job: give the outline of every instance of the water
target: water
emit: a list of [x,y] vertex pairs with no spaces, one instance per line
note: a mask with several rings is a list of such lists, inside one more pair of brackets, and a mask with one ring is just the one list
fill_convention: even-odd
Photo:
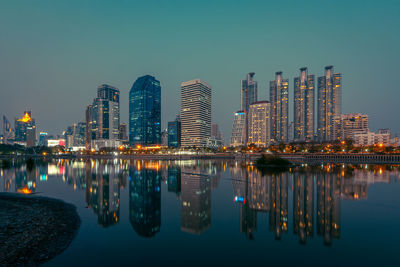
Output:
[[0,170],[0,191],[34,192],[40,195],[58,198],[76,205],[82,222],[78,235],[64,253],[44,264],[48,266],[94,265],[219,265],[313,265],[399,265],[400,211],[400,166],[376,165],[327,165],[298,167],[285,172],[264,174],[250,166],[241,166],[236,162],[210,161],[184,161],[176,162],[107,160],[86,162],[61,160],[37,165],[32,171],[22,167]]

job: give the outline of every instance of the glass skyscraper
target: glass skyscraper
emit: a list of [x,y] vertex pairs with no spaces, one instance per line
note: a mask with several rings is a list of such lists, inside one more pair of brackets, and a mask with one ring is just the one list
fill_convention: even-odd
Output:
[[161,144],[161,89],[160,82],[150,75],[147,75],[140,77],[136,80],[131,89],[129,95],[129,137],[130,145],[144,145]]
[[181,123],[180,116],[177,116],[177,117],[174,121],[170,122],[168,122],[168,147],[170,147],[179,148],[181,145]]

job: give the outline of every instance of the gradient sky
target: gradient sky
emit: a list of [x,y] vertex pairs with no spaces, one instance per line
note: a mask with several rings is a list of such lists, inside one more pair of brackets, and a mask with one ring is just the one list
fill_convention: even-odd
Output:
[[29,1],[1,0],[0,7],[0,114],[4,114],[11,120],[22,115],[24,110],[31,109],[39,130],[57,134],[73,123],[83,121],[85,108],[96,95],[98,85],[105,83],[118,87],[121,93],[121,122],[128,122],[128,96],[130,88],[137,77],[147,74],[155,76],[162,84],[162,127],[166,128],[167,122],[174,119],[180,108],[180,82],[197,78],[203,79],[212,86],[212,120],[220,124],[225,140],[229,140],[232,126],[233,112],[240,109],[240,81],[249,72],[256,72],[255,78],[259,83],[259,100],[266,100],[269,95],[269,81],[274,79],[274,71],[283,71],[284,78],[289,78],[290,98],[290,117],[293,117],[293,78],[298,75],[300,67],[307,66],[311,74],[322,76],[325,65],[334,65],[335,71],[343,74],[343,113],[360,112],[370,115],[370,129],[391,128],[394,133],[400,133],[400,116],[399,112],[400,86],[398,79],[400,56],[400,1],[206,1],[86,1],[82,0],[53,1]]

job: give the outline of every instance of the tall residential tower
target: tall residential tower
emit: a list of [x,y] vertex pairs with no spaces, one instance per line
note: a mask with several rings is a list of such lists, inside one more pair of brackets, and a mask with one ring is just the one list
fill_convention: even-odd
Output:
[[341,96],[342,92],[341,87],[341,73],[334,73],[333,66],[326,66],[325,69],[325,75],[318,78],[318,137],[319,141],[333,141],[333,117],[336,116],[341,115]]
[[288,79],[283,79],[282,72],[275,72],[275,81],[270,81],[270,91],[271,113],[271,137],[275,143],[286,142],[288,139],[288,85]]
[[300,68],[300,76],[295,78],[294,79],[294,141],[312,141],[314,137],[314,97],[315,79],[314,75],[308,75],[308,71],[306,67],[302,67],[304,68]]

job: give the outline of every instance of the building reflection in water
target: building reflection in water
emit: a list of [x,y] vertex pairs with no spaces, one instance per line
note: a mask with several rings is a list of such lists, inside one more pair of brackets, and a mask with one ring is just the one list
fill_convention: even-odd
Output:
[[271,180],[270,186],[271,198],[270,196],[271,209],[269,219],[269,227],[270,231],[274,232],[275,239],[281,239],[282,233],[286,233],[288,230],[288,173],[281,173],[279,174],[272,174],[271,177],[267,177]]
[[323,236],[325,245],[330,245],[333,238],[340,238],[340,198],[341,178],[335,173],[326,172],[324,173],[319,173],[317,177],[317,234]]
[[138,161],[136,166],[131,166],[129,170],[129,216],[132,226],[138,235],[148,238],[155,236],[160,231],[161,223],[161,174],[157,163],[152,163],[142,166],[142,162]]
[[119,171],[118,166],[113,166],[100,162],[96,162],[92,161],[85,164],[86,184],[86,199],[88,208],[91,208],[98,217],[98,223],[100,226],[107,227],[115,224],[119,222],[120,196],[120,181],[118,173]]
[[293,233],[299,235],[300,243],[306,243],[307,237],[312,237],[314,231],[313,227],[314,223],[314,178],[312,174],[310,175],[302,172],[293,175]]
[[[161,181],[167,183],[167,191],[176,194],[181,206],[181,231],[197,234],[201,234],[211,227],[211,191],[217,188],[227,164],[222,162],[200,161],[182,161],[176,162],[101,160],[78,161],[58,160],[52,162],[37,164],[32,168],[28,168],[23,164],[7,169],[0,169],[0,191],[9,192],[34,193],[37,189],[37,185],[50,179],[59,179],[76,190],[84,191],[87,205],[97,216],[99,225],[105,227],[118,224],[120,212],[120,189],[129,186],[129,213],[130,223],[138,235],[145,237],[152,237],[160,231],[161,223]],[[284,173],[269,173],[263,176],[255,167],[240,167],[236,162],[230,167],[234,196],[234,201],[239,206],[240,216],[240,231],[249,239],[254,239],[257,228],[258,213],[264,213],[268,219],[269,229],[278,240],[282,238],[282,234],[288,232],[289,207],[288,200],[292,195],[293,234],[298,235],[300,243],[306,243],[308,239],[313,238],[315,231],[317,236],[322,238],[325,245],[331,245],[334,239],[340,238],[341,228],[341,200],[364,200],[368,198],[368,186],[374,183],[389,183],[400,180],[399,166],[385,165],[330,165],[298,167]]]
[[182,197],[181,206],[181,229],[182,231],[194,234],[201,234],[209,228],[211,224],[211,179],[209,175],[203,174],[193,169],[183,169],[181,175],[181,199]]

